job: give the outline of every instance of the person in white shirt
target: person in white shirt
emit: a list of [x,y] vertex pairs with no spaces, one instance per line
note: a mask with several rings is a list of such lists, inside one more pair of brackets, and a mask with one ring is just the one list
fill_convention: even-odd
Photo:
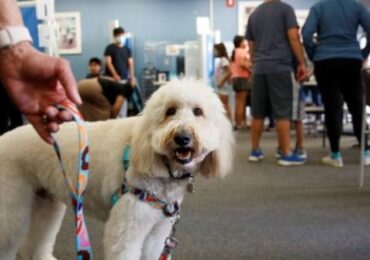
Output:
[[229,83],[231,76],[230,68],[229,67],[230,63],[226,49],[224,43],[214,44],[214,57],[219,59],[217,65],[215,75],[216,92],[222,102],[227,113],[228,118],[231,120],[231,113],[229,103],[229,96],[232,90],[232,85]]

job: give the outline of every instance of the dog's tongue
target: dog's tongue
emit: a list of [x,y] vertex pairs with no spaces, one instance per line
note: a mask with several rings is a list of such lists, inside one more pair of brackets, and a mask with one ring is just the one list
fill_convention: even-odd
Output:
[[185,150],[183,151],[176,151],[176,155],[178,158],[178,159],[182,160],[186,160],[190,159],[191,155],[191,151],[189,150]]

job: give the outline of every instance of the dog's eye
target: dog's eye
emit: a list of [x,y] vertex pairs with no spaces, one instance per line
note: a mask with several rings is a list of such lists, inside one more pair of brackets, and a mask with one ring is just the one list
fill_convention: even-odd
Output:
[[176,114],[176,108],[170,107],[172,108],[168,108],[166,112],[166,116],[172,116]]
[[195,116],[202,116],[203,114],[203,112],[201,108],[197,107],[193,109],[193,112]]

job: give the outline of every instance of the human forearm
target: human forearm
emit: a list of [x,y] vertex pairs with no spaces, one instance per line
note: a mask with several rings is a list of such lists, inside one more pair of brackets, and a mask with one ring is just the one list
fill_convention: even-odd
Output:
[[111,114],[111,118],[116,118],[118,115],[121,109],[125,99],[124,98],[123,96],[119,95],[116,99],[114,105],[113,103]]
[[16,0],[0,0],[0,29],[1,27],[10,26],[22,26],[23,22]]
[[222,87],[226,82],[226,81],[230,80],[231,76],[231,72],[229,70],[227,74],[222,80],[221,80],[218,87]]
[[134,62],[132,58],[130,58],[129,61],[129,67],[130,77],[131,79],[135,78],[135,73]]
[[288,31],[288,37],[290,46],[295,57],[299,65],[300,64],[305,64],[304,53],[302,44],[300,40],[299,31],[298,33],[298,28],[293,28]]
[[107,66],[109,71],[113,77],[114,78],[120,77],[119,76],[114,67],[112,63],[107,63]]
[[298,64],[305,64],[304,54],[303,49],[303,47],[300,41],[294,41],[290,43],[291,47],[295,57],[297,60]]

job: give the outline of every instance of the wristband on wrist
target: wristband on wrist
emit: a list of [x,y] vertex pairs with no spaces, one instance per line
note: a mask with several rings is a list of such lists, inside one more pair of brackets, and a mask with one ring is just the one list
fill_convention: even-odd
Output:
[[18,43],[21,42],[25,41],[32,42],[32,39],[30,34],[27,28],[23,26],[10,26],[6,27],[0,28],[0,50],[13,46]]

